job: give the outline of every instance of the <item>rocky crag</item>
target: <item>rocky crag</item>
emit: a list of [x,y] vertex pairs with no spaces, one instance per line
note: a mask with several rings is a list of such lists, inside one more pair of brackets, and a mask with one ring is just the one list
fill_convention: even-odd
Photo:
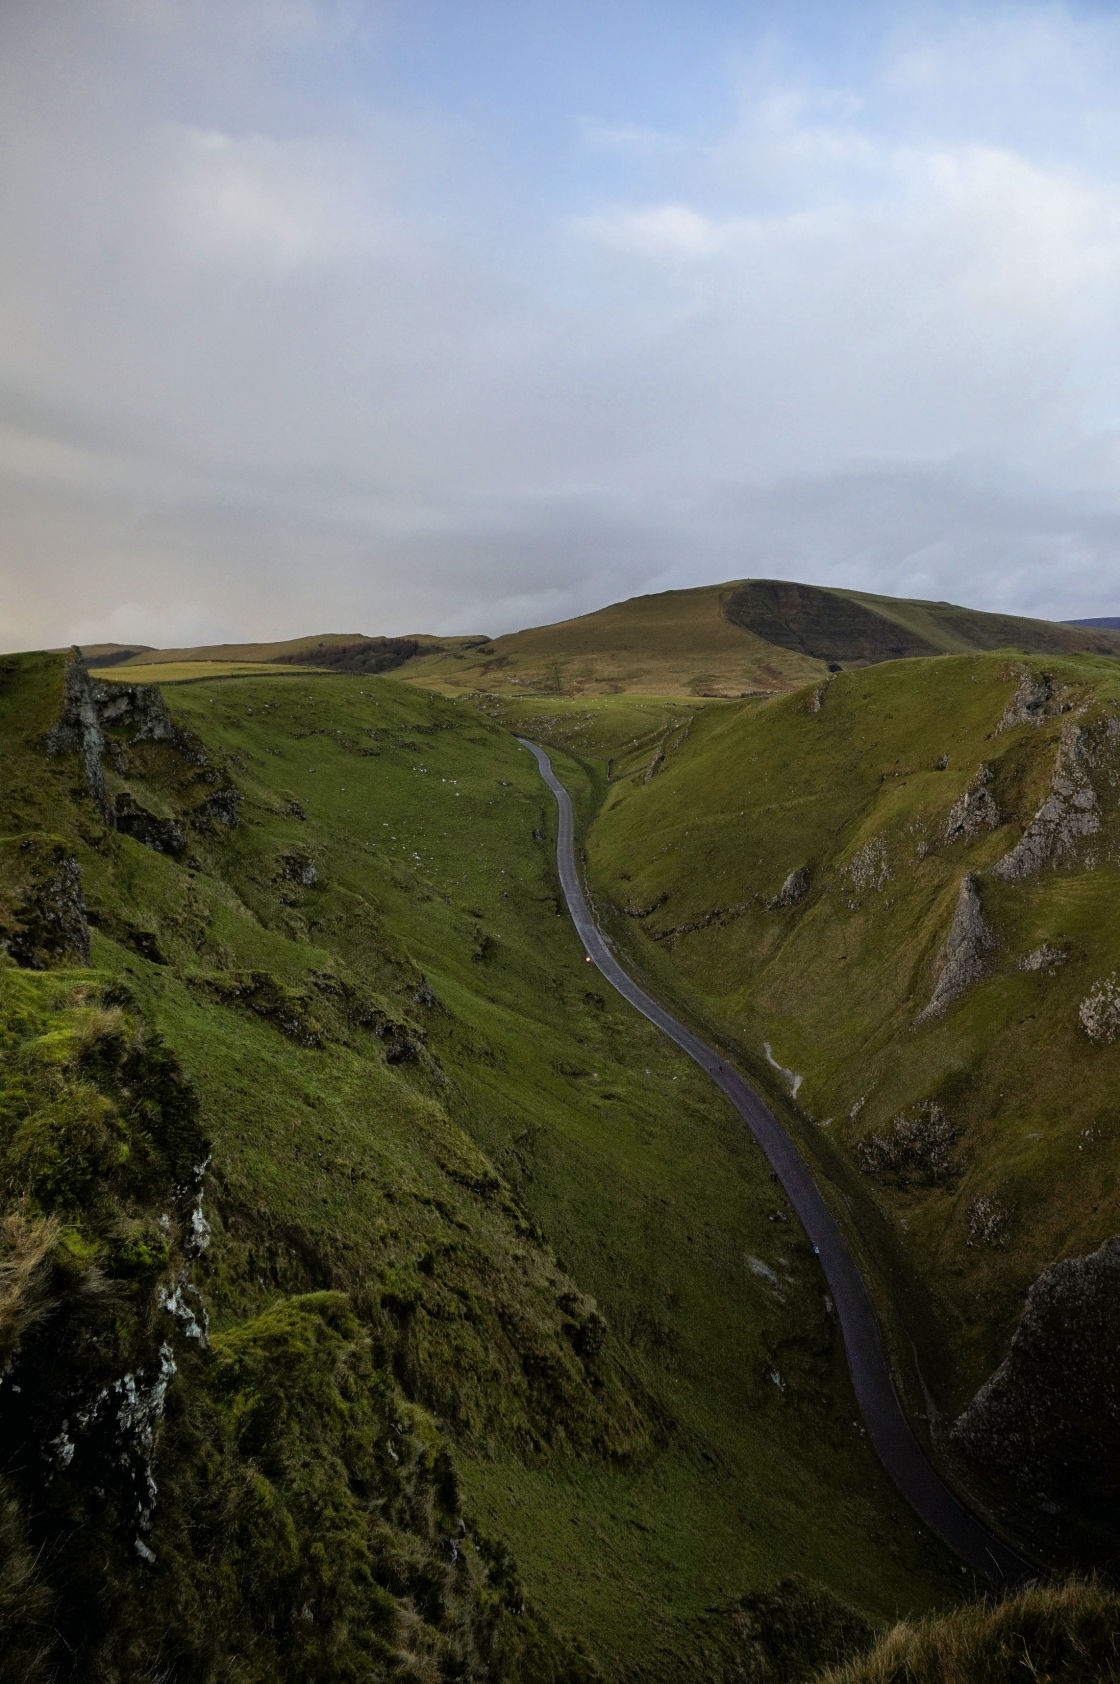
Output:
[[1007,1357],[952,1427],[951,1445],[982,1479],[996,1479],[1047,1514],[1058,1516],[1069,1506],[1083,1518],[1087,1513],[1107,1526],[1113,1522],[1120,1494],[1120,1238],[1114,1238],[1092,1254],[1055,1263],[1042,1274],[1029,1293]]

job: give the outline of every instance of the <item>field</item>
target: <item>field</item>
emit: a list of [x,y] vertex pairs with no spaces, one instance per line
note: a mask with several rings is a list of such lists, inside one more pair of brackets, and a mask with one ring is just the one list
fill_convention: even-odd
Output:
[[130,661],[97,670],[97,678],[127,684],[177,684],[233,677],[243,678],[297,676],[309,668],[287,666],[274,663],[231,660],[165,660],[161,658],[158,662],[146,660]]

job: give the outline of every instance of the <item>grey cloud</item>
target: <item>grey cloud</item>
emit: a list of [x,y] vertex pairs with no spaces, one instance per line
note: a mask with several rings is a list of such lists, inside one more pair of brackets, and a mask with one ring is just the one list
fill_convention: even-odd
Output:
[[[1061,616],[1120,607],[1118,458],[1111,423],[1120,251],[1120,193],[1087,153],[1060,169],[1030,155],[1022,113],[1014,121],[1022,147],[972,142],[958,108],[947,141],[874,127],[851,99],[755,89],[755,104],[717,148],[660,140],[631,124],[573,121],[573,147],[599,146],[642,154],[634,192],[622,203],[507,204],[482,136],[432,115],[330,100],[322,49],[383,21],[376,10],[291,3],[274,29],[269,6],[134,8],[107,3],[5,14],[0,90],[8,142],[0,154],[0,344],[0,552],[8,645],[108,636],[167,643],[327,629],[489,631],[561,617],[643,590],[767,572]],[[919,71],[932,110],[937,55]]]

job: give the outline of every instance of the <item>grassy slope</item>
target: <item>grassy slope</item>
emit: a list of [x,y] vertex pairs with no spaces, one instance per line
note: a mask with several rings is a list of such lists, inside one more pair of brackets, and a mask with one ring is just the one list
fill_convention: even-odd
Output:
[[[738,696],[792,690],[820,673],[830,660],[847,665],[904,655],[1015,648],[1051,654],[1085,649],[1114,653],[1120,648],[1116,633],[980,612],[948,604],[905,600],[775,581],[738,581],[635,598],[555,625],[533,628],[494,639],[416,637],[415,642],[435,646],[432,654],[415,656],[399,670],[399,677],[451,694],[482,690],[516,698],[527,694],[589,698],[620,693],[665,697]],[[176,677],[189,676],[194,663],[271,662],[362,642],[358,635],[333,634],[281,642],[146,652],[106,673],[133,680],[149,677],[156,666],[175,666]]]
[[[362,633],[343,634],[338,633],[269,642],[251,642],[165,649],[144,649],[129,661],[119,663],[121,679],[136,682],[134,668],[171,664],[288,662],[294,657],[337,646],[349,646],[362,643],[365,639]],[[454,646],[472,641],[465,638],[438,638],[425,634],[409,634],[411,640],[423,645]],[[109,668],[103,676],[116,676],[116,669]],[[95,646],[111,651],[124,646]],[[91,658],[97,660],[91,645]]]
[[[808,1136],[837,1164],[852,1196],[886,1215],[893,1240],[932,1294],[928,1371],[943,1407],[955,1412],[1002,1355],[1028,1286],[1053,1258],[1089,1252],[1120,1226],[1120,1191],[1113,1147],[1120,1048],[1092,1045],[1078,1027],[1078,1004],[1115,963],[1120,926],[1114,814],[1095,843],[1098,864],[1048,869],[1022,883],[984,882],[982,903],[999,943],[991,977],[974,985],[938,1019],[914,1026],[931,994],[938,951],[950,925],[961,878],[1003,856],[1046,794],[1063,717],[992,735],[1025,663],[990,656],[893,663],[837,677],[814,713],[811,691],[760,706],[711,707],[649,782],[640,773],[617,783],[588,843],[599,889],[632,914],[615,922],[620,941],[760,1063],[764,1042],[780,1065],[803,1076],[797,1098]],[[858,1173],[852,1148],[924,1099],[938,1100],[956,1129],[960,1178],[904,1189]],[[1006,823],[972,843],[944,841],[945,818],[984,761]],[[1115,663],[1083,657],[1046,664],[1090,721],[1120,699]],[[1009,1215],[1005,1244],[970,1243],[969,1211],[980,1195],[994,1195]],[[799,906],[770,906],[790,871],[808,865],[813,887]],[[1023,972],[1019,961],[1047,941],[1067,954],[1060,969]]]
[[894,1627],[868,1654],[824,1674],[819,1684],[976,1684],[1097,1684],[1115,1684],[1120,1678],[1120,1604],[1115,1594],[1097,1583],[1071,1583],[1056,1587],[1034,1586],[1001,1603],[968,1605],[946,1617]]
[[[917,1537],[854,1427],[842,1360],[806,1248],[773,1215],[774,1191],[737,1123],[686,1062],[589,980],[579,947],[557,905],[550,853],[551,808],[530,760],[507,735],[454,704],[386,680],[313,675],[181,686],[170,693],[177,716],[228,760],[245,798],[237,831],[199,834],[182,862],[100,831],[88,802],[71,800],[75,766],[43,761],[37,746],[59,698],[59,665],[28,663],[0,703],[6,743],[23,742],[4,762],[3,810],[24,830],[63,831],[80,856],[96,925],[93,964],[126,981],[201,1086],[204,1122],[214,1141],[215,1244],[202,1282],[218,1327],[229,1334],[291,1292],[343,1290],[404,1389],[449,1424],[472,1515],[512,1542],[534,1601],[564,1629],[582,1634],[618,1675],[688,1677],[698,1643],[734,1645],[733,1621],[712,1610],[797,1568],[875,1614],[921,1606],[946,1586],[938,1553]],[[128,747],[124,781],[155,811],[183,801],[183,769],[162,743]],[[602,1356],[579,1342],[595,1329],[593,1294],[610,1329]],[[314,858],[319,881],[305,887],[288,867]],[[422,1042],[419,1056],[389,1064],[387,1048]],[[360,1022],[390,1024],[381,1038]]]
[[97,678],[126,684],[177,683],[234,677],[245,677],[297,675],[312,669],[283,665],[265,660],[233,659],[201,660],[166,658],[161,651],[159,660],[145,656],[142,660],[121,662],[110,668],[97,670]]
[[1058,626],[1019,617],[992,615],[947,604],[905,600],[757,579],[636,598],[579,618],[498,638],[484,647],[413,659],[400,676],[452,692],[474,689],[510,696],[527,693],[585,698],[619,692],[678,698],[792,690],[822,671],[827,661],[857,664],[898,654],[930,654],[1007,648],[1056,653],[1090,649],[1115,653],[1120,645],[1115,633]]
[[1115,631],[1100,623],[1094,627],[1083,624],[1051,622],[1023,617],[978,611],[943,602],[914,601],[852,591],[839,591],[834,593],[863,605],[925,640],[942,653],[966,653],[1004,648],[1053,655],[1081,652],[1116,654],[1120,649]]
[[821,671],[821,663],[769,644],[725,620],[721,608],[735,586],[720,585],[636,598],[578,618],[497,638],[482,649],[416,659],[407,667],[407,679],[455,692],[475,689],[589,696],[625,692],[664,696],[693,696],[707,692],[734,695],[753,690],[787,689]]

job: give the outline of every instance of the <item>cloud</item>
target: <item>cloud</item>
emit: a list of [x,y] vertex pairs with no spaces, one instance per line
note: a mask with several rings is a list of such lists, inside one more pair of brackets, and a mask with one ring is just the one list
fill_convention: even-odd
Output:
[[[652,124],[620,58],[618,109],[571,119],[560,138],[518,83],[518,160],[497,117],[448,96],[457,68],[444,62],[428,96],[398,70],[431,20],[424,11],[304,4],[95,4],[9,11],[0,27],[0,215],[0,561],[7,587],[6,643],[62,642],[81,633],[166,642],[327,629],[504,631],[649,589],[765,571],[1060,615],[1120,607],[1117,371],[1120,202],[1113,98],[1120,26],[1053,7],[891,24],[833,65],[769,34],[711,60],[709,99],[671,131]],[[498,14],[480,16],[481,52],[505,51]],[[716,88],[729,114],[719,133],[710,120]],[[510,87],[533,67],[510,61]]]

